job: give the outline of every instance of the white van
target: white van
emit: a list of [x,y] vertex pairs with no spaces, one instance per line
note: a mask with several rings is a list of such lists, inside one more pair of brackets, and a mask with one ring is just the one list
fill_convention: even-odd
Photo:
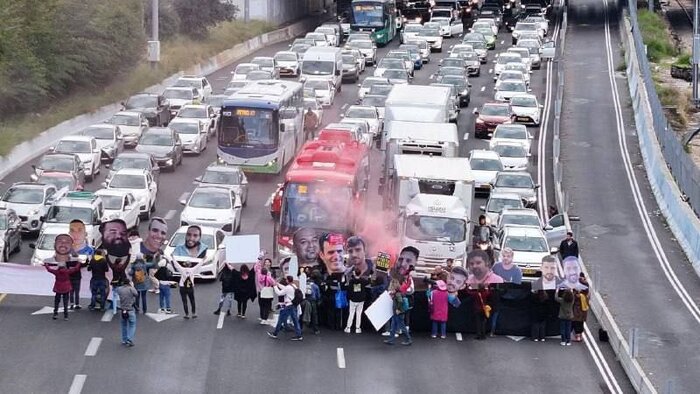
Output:
[[311,47],[304,53],[301,68],[301,79],[323,79],[330,80],[335,86],[337,91],[340,92],[342,84],[342,50],[337,47]]

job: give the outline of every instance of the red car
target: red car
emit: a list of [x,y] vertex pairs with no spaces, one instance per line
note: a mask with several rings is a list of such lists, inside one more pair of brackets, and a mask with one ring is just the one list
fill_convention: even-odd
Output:
[[36,181],[36,183],[48,184],[52,184],[59,190],[67,186],[67,191],[82,191],[84,186],[80,182],[72,173],[60,172],[43,172]]
[[474,114],[476,115],[474,133],[475,138],[490,138],[492,135],[497,125],[511,123],[512,121],[513,113],[509,103],[493,102],[491,103],[485,103],[480,110],[474,108]]

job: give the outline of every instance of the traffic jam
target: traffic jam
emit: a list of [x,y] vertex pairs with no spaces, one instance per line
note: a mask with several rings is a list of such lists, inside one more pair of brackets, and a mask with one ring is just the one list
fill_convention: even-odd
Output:
[[[107,120],[59,140],[33,164],[29,179],[8,185],[0,201],[4,237],[0,259],[8,261],[25,246],[34,249],[30,264],[39,266],[54,253],[54,240],[77,219],[84,223],[87,243],[96,249],[103,243],[99,224],[120,218],[133,230],[158,215],[160,200],[176,197],[158,192],[163,182],[182,185],[179,211],[173,215],[179,224],[164,243],[165,256],[183,242],[189,225],[201,226],[202,240],[213,252],[221,249],[227,236],[253,233],[243,219],[243,211],[265,212],[272,237],[262,237],[275,270],[300,251],[296,235],[303,229],[314,229],[316,244],[322,232],[366,238],[368,255],[389,255],[392,267],[401,249],[410,246],[418,250],[412,276],[426,278],[445,265],[468,268],[468,252],[484,250],[492,263],[501,260],[500,251],[508,250],[526,282],[541,279],[543,257],[558,257],[558,244],[567,237],[564,221],[553,206],[543,203],[544,190],[539,183],[545,144],[537,139],[546,124],[551,73],[548,66],[555,54],[556,34],[549,1],[438,1],[352,0],[337,21],[326,22],[272,55],[261,56],[236,64],[223,84],[203,76],[184,75],[160,94],[138,93],[122,102],[122,109]],[[216,151],[216,158],[194,180],[177,178],[180,172],[209,148]],[[224,253],[210,253],[201,264],[211,267],[197,278],[214,279],[225,262]]]

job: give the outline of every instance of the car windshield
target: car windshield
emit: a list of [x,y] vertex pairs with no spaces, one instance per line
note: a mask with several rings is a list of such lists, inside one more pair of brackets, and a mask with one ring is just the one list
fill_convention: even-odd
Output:
[[493,35],[493,32],[491,28],[487,26],[479,26],[475,28],[474,27],[474,31],[485,35]]
[[208,118],[207,109],[204,107],[186,107],[181,109],[178,113],[178,117],[183,118]]
[[273,59],[263,58],[255,58],[257,59],[253,59],[251,63],[256,64],[258,64],[261,68],[266,67],[266,68],[273,67],[274,65],[274,61]]
[[86,141],[70,141],[62,140],[55,147],[54,151],[58,153],[90,153],[91,151],[90,142]]
[[507,117],[510,116],[510,110],[508,107],[504,106],[492,106],[486,105],[482,108],[481,113],[482,115],[493,116],[503,116]]
[[350,44],[348,46],[352,48],[367,49],[372,49],[373,45],[372,41],[366,40],[356,40],[358,41],[354,41]]
[[[384,83],[379,82],[381,83],[374,82],[372,86],[370,86],[368,93],[368,95],[373,95],[388,96],[388,95],[391,91],[393,87],[393,85],[388,85]],[[363,83],[363,87],[365,87],[364,85]]]
[[[185,240],[186,232],[176,232],[170,241],[169,246],[174,248],[175,247],[185,244]],[[200,242],[206,246],[209,250],[213,250],[215,248],[213,235],[209,234],[201,234]]]
[[537,107],[537,102],[535,98],[533,97],[524,97],[520,96],[520,97],[517,96],[512,98],[510,102],[512,106],[527,107]]
[[247,86],[250,83],[247,81],[232,81],[227,85],[227,89],[241,89]]
[[309,75],[329,75],[333,73],[334,69],[335,63],[331,61],[324,61],[304,60],[302,63],[302,73]]
[[422,49],[428,49],[428,44],[426,41],[422,40],[418,41],[412,41],[414,40],[406,42],[412,45],[415,45],[417,48]]
[[423,36],[431,37],[434,36],[439,36],[439,29],[437,28],[431,28],[427,27],[429,28],[422,28],[420,31],[420,35]]
[[475,50],[478,49],[486,49],[486,43],[482,41],[469,41],[468,44],[472,45]]
[[55,239],[58,234],[50,233],[42,233],[36,243],[36,249],[41,250],[49,250],[54,251]]
[[376,111],[372,108],[355,107],[351,107],[346,111],[345,118],[367,118],[376,119],[377,117]]
[[441,63],[442,67],[464,67],[464,61],[460,58],[446,58]]
[[274,60],[277,61],[283,61],[287,62],[290,61],[294,62],[298,60],[297,55],[294,53],[279,53],[274,56]]
[[478,62],[479,61],[478,56],[475,52],[462,52],[461,51],[460,56],[463,60],[474,62]]
[[135,126],[139,126],[139,116],[135,114],[123,114],[117,113],[109,119],[108,123],[116,125]]
[[507,125],[503,125],[499,127],[498,126],[495,132],[493,138],[521,139],[527,139],[527,131],[525,127],[520,127],[519,128],[517,124],[515,127]]
[[46,171],[54,171],[69,172],[74,170],[74,166],[75,162],[73,157],[59,156],[55,156],[51,155],[49,156],[44,156],[41,161],[38,167]]
[[220,209],[231,209],[231,196],[227,193],[207,191],[195,191],[188,204],[189,207],[197,208]]
[[36,188],[14,188],[10,187],[4,195],[2,200],[6,202],[24,204],[39,204],[43,203],[44,199],[44,193],[42,189]]
[[167,89],[164,91],[164,95],[166,98],[173,99],[180,99],[191,100],[193,97],[193,93],[191,90],[187,89]]
[[201,88],[202,84],[203,83],[199,80],[187,79],[178,79],[173,86],[178,87],[190,87]]
[[517,31],[537,31],[538,27],[539,26],[535,23],[517,23],[515,29]]
[[540,252],[538,253],[548,252],[545,239],[540,237],[514,236],[508,236],[504,243],[504,247],[508,247],[517,252]]
[[383,58],[378,65],[378,68],[395,69],[401,69],[404,67],[404,63],[402,59],[392,58]]
[[483,33],[476,32],[472,32],[467,34],[463,37],[463,42],[465,43],[469,42],[471,45],[471,41],[473,41],[481,42],[485,41],[485,37]]
[[305,98],[303,103],[304,109],[318,110],[319,107],[318,103],[315,98]]
[[74,188],[74,184],[72,176],[61,176],[47,175],[39,176],[36,182],[42,184],[54,185],[57,189],[61,189],[66,187],[70,190]]
[[83,131],[83,135],[89,136],[93,137],[97,139],[110,140],[114,140],[114,129],[111,127],[91,126]]
[[113,210],[122,210],[122,203],[124,199],[123,196],[107,195],[100,195],[102,200],[104,209]]
[[173,141],[171,136],[169,135],[158,133],[145,133],[141,138],[138,144],[141,145],[169,146],[173,146]]
[[208,97],[207,102],[209,105],[215,108],[220,108],[223,104],[223,103],[226,98],[225,96],[220,96],[218,95],[216,96],[213,95]]
[[143,157],[122,157],[118,156],[112,164],[112,170],[115,171],[126,168],[131,168],[150,169],[150,159]]
[[392,69],[388,69],[383,72],[382,77],[384,77],[390,79],[406,79],[408,76],[407,72],[403,70]]
[[451,218],[414,215],[406,219],[405,236],[413,240],[425,241],[461,242],[465,240],[466,230],[466,224],[464,220]]
[[204,174],[201,181],[203,183],[217,184],[230,185],[239,185],[241,182],[241,177],[239,171],[229,171],[207,170]]
[[499,77],[500,82],[501,81],[510,80],[515,80],[522,81],[523,79],[523,74],[519,72],[515,72],[511,71],[512,72],[502,72]]
[[365,105],[379,107],[384,107],[385,105],[386,97],[382,96],[365,96],[362,101],[362,104]]
[[508,55],[502,55],[498,57],[497,62],[499,64],[504,65],[510,63],[522,63],[522,57],[519,55],[514,54],[510,54]]
[[238,65],[235,69],[234,73],[238,75],[244,75],[250,72],[251,71],[260,69],[258,65],[245,64],[247,65]]
[[488,212],[501,213],[504,208],[521,208],[523,207],[521,199],[499,198],[490,198],[487,205],[486,210]]
[[5,230],[7,230],[7,224],[8,220],[7,215],[2,214],[1,216],[0,214],[0,231]]
[[126,109],[139,108],[153,108],[157,107],[158,99],[157,101],[157,96],[153,95],[139,95],[135,96],[131,96],[125,104]]
[[421,32],[423,28],[422,25],[418,24],[409,24],[404,27],[404,32],[407,33],[417,33]]
[[461,67],[442,67],[444,68],[440,69],[440,74],[443,75],[455,75],[457,76],[464,75],[464,69]]
[[[540,48],[540,44],[535,40],[519,40],[517,45],[520,47],[531,49],[538,49]],[[530,51],[531,55],[533,53],[538,53]]]
[[527,176],[512,175],[506,174],[502,174],[497,177],[494,186],[498,187],[519,188],[532,188],[533,184],[531,178]]
[[194,123],[176,122],[170,122],[169,127],[179,134],[194,135],[199,134],[200,130],[198,125]]
[[520,145],[511,145],[499,144],[494,147],[494,151],[496,151],[501,157],[516,158],[522,158],[527,156],[527,153],[524,147]]
[[526,92],[527,90],[526,85],[521,82],[504,81],[500,84],[498,89],[499,91],[518,92]]
[[74,219],[80,220],[84,223],[93,223],[93,213],[92,208],[84,207],[70,207],[53,205],[46,214],[46,222],[53,223],[69,223]]
[[146,189],[146,184],[145,177],[142,175],[122,174],[116,173],[112,178],[109,183],[109,187],[112,188],[140,189]]
[[470,160],[470,165],[472,170],[485,171],[503,171],[503,166],[500,160],[492,159],[488,159],[474,158]]
[[353,192],[350,186],[330,184],[326,182],[298,183],[290,181],[284,189],[280,225],[281,231],[286,234],[290,234],[303,227],[344,232],[349,226],[349,217],[353,207]]
[[315,90],[329,90],[329,86],[328,81],[324,80],[307,80],[304,85],[305,88],[307,88]]
[[351,55],[342,55],[342,60],[343,64],[346,64],[354,66],[356,64],[355,57]]
[[540,225],[539,218],[535,215],[511,214],[504,214],[501,218],[501,225],[515,225],[532,226],[539,227]]
[[319,33],[308,33],[307,32],[306,37],[315,41],[325,41],[326,39],[325,34]]

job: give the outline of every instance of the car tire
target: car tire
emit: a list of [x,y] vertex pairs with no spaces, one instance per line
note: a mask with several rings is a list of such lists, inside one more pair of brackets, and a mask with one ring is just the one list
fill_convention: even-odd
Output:
[[140,215],[137,215],[136,221],[135,222],[134,229],[138,230],[138,229],[140,225]]
[[85,175],[85,182],[88,183],[92,182],[94,177],[94,175]]
[[240,233],[241,227],[241,223],[242,221],[239,217],[239,220],[235,230],[235,233]]
[[13,253],[17,253],[21,252],[21,244],[22,246],[21,238],[17,245],[13,251]]

